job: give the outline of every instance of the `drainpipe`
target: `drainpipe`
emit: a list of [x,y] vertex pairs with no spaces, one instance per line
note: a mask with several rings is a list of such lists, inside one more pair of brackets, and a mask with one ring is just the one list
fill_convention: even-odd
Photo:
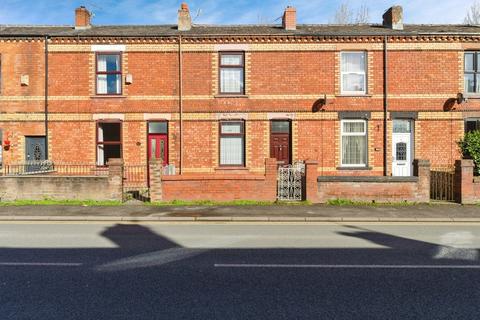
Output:
[[182,42],[182,37],[180,34],[178,38],[179,56],[178,55],[179,63],[179,114],[180,128],[179,126],[180,134],[180,145],[179,166],[179,175],[183,174],[183,74],[182,76],[183,70],[183,65]]
[[45,118],[44,122],[45,121],[44,125],[45,129],[45,157],[47,161],[49,158],[49,154],[48,150],[49,146],[48,139],[49,135],[48,134],[48,82],[49,78],[48,69],[48,55],[49,51],[48,46],[48,40],[49,38],[47,34],[45,37],[45,81],[45,90],[44,112]]
[[388,42],[388,36],[384,36],[384,66],[383,70],[384,78],[383,80],[384,90],[383,106],[384,110],[384,163],[384,176],[388,176],[388,151],[387,153],[388,145],[388,131],[387,127],[388,119],[388,74],[387,76],[388,68],[388,50],[387,46]]

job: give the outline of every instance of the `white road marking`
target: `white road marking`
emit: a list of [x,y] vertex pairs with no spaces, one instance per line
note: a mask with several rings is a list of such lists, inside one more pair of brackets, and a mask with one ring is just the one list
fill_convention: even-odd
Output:
[[214,264],[214,268],[309,268],[332,269],[480,269],[480,265],[351,265],[341,264],[337,265],[309,264]]
[[80,266],[83,264],[81,263],[60,263],[40,262],[0,262],[0,266],[56,266],[73,267]]
[[478,250],[470,248],[472,245],[475,238],[471,232],[467,231],[459,231],[455,232],[451,232],[444,234],[439,238],[442,244],[437,250],[437,251],[433,257],[435,259],[445,259],[462,260],[466,260],[473,261],[478,260],[479,256]]

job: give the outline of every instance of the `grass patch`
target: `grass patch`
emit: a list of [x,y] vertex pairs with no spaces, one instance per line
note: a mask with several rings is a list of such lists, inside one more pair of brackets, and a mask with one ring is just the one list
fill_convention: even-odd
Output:
[[167,202],[162,202],[146,203],[147,205],[158,206],[276,206],[280,205],[284,206],[303,205],[310,205],[311,203],[307,201],[295,202],[286,202],[280,201],[274,202],[264,201],[242,200],[227,201],[223,202],[208,200],[187,201],[183,200],[174,200]]
[[76,206],[119,206],[123,203],[119,201],[105,201],[83,200],[59,200],[45,199],[43,200],[27,200],[5,201],[6,202],[0,201],[0,206],[40,206],[53,205]]
[[327,201],[327,205],[336,206],[411,206],[418,205],[418,203],[414,202],[402,201],[404,202],[387,202],[365,201],[355,201],[347,199],[332,199],[334,200],[329,200]]
[[[223,202],[207,200],[190,201],[178,200],[174,200],[169,202],[157,202],[151,203],[147,202],[143,205],[152,206],[293,206],[310,205],[311,203],[307,201],[297,202],[274,202],[264,201],[242,200],[229,201]],[[82,200],[59,200],[45,199],[43,200],[28,200],[6,201],[4,202],[0,201],[0,206],[46,206],[50,205],[77,206],[121,206],[125,204],[119,201],[104,201]]]

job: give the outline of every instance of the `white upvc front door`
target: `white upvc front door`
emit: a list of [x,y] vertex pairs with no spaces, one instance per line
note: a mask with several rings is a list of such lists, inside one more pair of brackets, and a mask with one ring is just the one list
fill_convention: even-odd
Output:
[[392,145],[392,176],[411,176],[413,172],[413,151],[412,147],[413,141],[413,121],[400,119],[395,119],[393,122]]

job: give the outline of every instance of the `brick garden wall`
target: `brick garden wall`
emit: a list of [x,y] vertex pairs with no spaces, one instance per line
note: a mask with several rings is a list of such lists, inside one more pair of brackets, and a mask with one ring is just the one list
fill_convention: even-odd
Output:
[[274,159],[265,159],[265,172],[263,175],[259,174],[240,174],[236,173],[208,174],[196,174],[174,175],[170,176],[166,175],[162,176],[160,173],[161,168],[155,163],[150,163],[150,193],[152,202],[162,201],[183,200],[204,200],[221,201],[244,200],[271,201],[275,201],[277,192],[277,161]]
[[428,161],[422,161],[416,160],[414,166],[415,176],[411,177],[380,177],[328,176],[324,176],[318,177],[318,202],[324,203],[330,200],[342,199],[355,201],[380,202],[404,202],[402,201],[426,203],[430,201],[430,165]]
[[31,200],[41,200],[45,199],[62,200],[94,200],[101,201],[108,200],[123,201],[123,161],[120,159],[111,159],[109,163],[108,176],[76,176],[44,175],[8,176],[0,176],[0,201]]

